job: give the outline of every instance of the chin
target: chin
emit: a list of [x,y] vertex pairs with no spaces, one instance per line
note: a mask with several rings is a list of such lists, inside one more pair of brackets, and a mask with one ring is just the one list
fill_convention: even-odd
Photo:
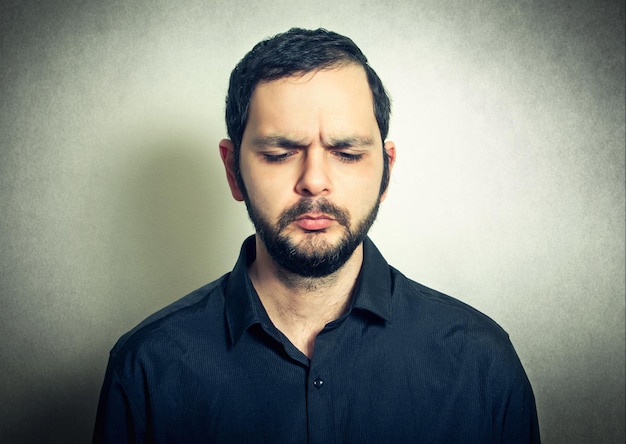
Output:
[[327,250],[336,248],[341,242],[343,237],[339,234],[333,233],[329,233],[328,230],[320,230],[318,231],[305,231],[300,235],[291,237],[290,241],[295,249],[304,249]]

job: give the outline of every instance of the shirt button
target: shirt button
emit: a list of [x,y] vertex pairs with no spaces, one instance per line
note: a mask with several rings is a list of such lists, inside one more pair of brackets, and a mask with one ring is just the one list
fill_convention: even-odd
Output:
[[324,385],[324,381],[319,377],[317,377],[313,382],[314,387],[318,389],[322,387]]

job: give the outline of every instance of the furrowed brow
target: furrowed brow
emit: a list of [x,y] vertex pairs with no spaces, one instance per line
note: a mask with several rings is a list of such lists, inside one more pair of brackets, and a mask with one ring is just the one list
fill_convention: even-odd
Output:
[[329,148],[343,148],[364,146],[370,146],[374,143],[373,139],[369,137],[353,136],[346,137],[334,138],[329,139],[325,145]]
[[256,146],[260,148],[278,147],[281,148],[294,149],[306,147],[307,143],[303,140],[297,140],[289,138],[284,136],[274,135],[268,136],[260,136],[253,139],[252,143]]

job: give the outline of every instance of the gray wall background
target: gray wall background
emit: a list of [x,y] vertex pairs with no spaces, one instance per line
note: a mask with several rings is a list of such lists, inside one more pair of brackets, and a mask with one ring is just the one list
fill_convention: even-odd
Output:
[[229,71],[256,41],[293,26],[324,27],[347,34],[360,45],[385,82],[395,102],[391,136],[399,150],[390,193],[371,235],[390,262],[413,278],[470,303],[498,321],[510,334],[535,389],[545,443],[623,443],[625,438],[624,247],[624,1],[506,1],[260,1],[3,1],[0,11],[0,400],[0,442],[88,442],[108,351],[118,337],[150,313],[232,268],[241,240],[252,231],[242,205],[231,200],[220,164],[216,143],[224,136],[223,103]]

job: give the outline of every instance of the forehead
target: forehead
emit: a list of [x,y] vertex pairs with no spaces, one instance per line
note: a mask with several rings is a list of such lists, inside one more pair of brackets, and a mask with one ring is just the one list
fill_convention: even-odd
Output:
[[354,64],[345,64],[338,67],[309,72],[260,83],[256,88],[251,98],[246,129],[262,135],[275,133],[307,135],[314,132],[333,134],[338,133],[355,132],[371,134],[377,130],[377,124],[374,112],[373,96],[370,89],[365,71],[361,66]]

